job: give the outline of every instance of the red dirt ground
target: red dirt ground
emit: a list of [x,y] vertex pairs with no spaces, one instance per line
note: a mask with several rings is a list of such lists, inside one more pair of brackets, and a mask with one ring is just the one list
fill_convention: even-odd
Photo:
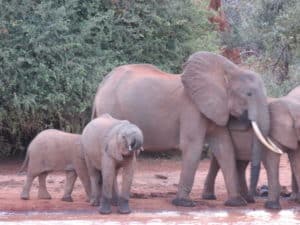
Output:
[[[181,160],[177,159],[156,159],[145,157],[140,157],[137,162],[132,190],[132,197],[130,200],[130,205],[133,212],[149,212],[172,211],[186,212],[190,211],[230,209],[223,204],[227,197],[224,181],[221,173],[218,174],[216,185],[216,193],[218,200],[210,201],[201,199],[202,188],[209,164],[209,159],[201,160],[197,171],[191,197],[196,202],[196,206],[192,208],[177,207],[172,205],[171,201],[175,196],[177,189],[181,165]],[[18,213],[26,211],[43,211],[47,212],[64,211],[90,212],[95,213],[96,209],[88,204],[85,200],[85,195],[81,184],[79,180],[76,181],[73,197],[74,201],[73,203],[64,202],[59,199],[63,196],[64,179],[65,181],[64,173],[53,173],[48,175],[47,182],[48,191],[52,196],[52,200],[41,200],[37,199],[37,179],[35,180],[31,190],[31,200],[21,200],[19,196],[26,176],[17,175],[17,172],[22,162],[10,161],[0,163],[0,211],[13,212]],[[281,159],[280,174],[280,179],[281,185],[286,187],[291,191],[290,182],[290,169],[287,157],[285,154]],[[259,197],[255,203],[241,208],[248,209],[262,209],[265,199]],[[281,199],[281,204],[283,209],[291,209],[298,204],[285,199]],[[267,183],[265,170],[263,168],[260,179],[259,186]],[[249,177],[249,171],[247,173]]]

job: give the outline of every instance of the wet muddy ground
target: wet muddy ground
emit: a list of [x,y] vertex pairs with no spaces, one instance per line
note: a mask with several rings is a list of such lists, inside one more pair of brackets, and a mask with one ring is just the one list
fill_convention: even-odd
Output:
[[[156,159],[145,157],[140,157],[137,162],[132,190],[132,196],[130,200],[130,205],[133,212],[129,215],[118,215],[114,207],[112,215],[99,215],[96,208],[91,206],[85,201],[85,195],[81,183],[77,179],[73,195],[74,202],[70,203],[61,201],[65,179],[64,173],[53,173],[48,176],[47,181],[48,192],[52,195],[52,200],[41,200],[37,199],[37,189],[38,183],[35,179],[31,192],[31,199],[26,201],[19,198],[20,192],[25,179],[24,175],[17,175],[21,162],[12,161],[0,162],[0,225],[5,224],[79,224],[130,224],[134,225],[145,224],[216,224],[270,224],[300,224],[300,205],[285,198],[280,199],[283,210],[279,211],[274,211],[264,210],[264,198],[257,198],[257,202],[244,207],[233,208],[224,206],[223,204],[227,197],[224,181],[221,173],[217,174],[216,189],[217,200],[210,201],[201,199],[202,188],[209,164],[209,159],[201,160],[196,174],[194,186],[191,195],[192,199],[196,201],[196,206],[192,208],[177,207],[172,205],[171,201],[175,196],[177,189],[181,165],[180,159]],[[286,155],[281,158],[280,175],[280,184],[290,190],[290,169]],[[259,186],[267,184],[266,174],[263,168],[260,179]],[[247,174],[249,177],[249,170]]]

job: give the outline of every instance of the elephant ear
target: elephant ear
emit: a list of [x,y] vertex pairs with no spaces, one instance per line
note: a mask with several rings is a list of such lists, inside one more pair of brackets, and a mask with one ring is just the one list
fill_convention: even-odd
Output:
[[293,120],[293,126],[295,133],[297,137],[298,143],[300,140],[300,102],[295,99],[289,99],[287,103],[289,110]]
[[208,118],[215,122],[218,125],[222,126],[226,125],[229,118],[229,102],[227,91],[226,89],[228,85],[229,74],[233,71],[237,71],[237,66],[224,57],[223,56],[208,52],[197,52],[190,56],[188,60],[183,67],[182,82],[188,95],[196,105],[199,110]]
[[298,138],[295,131],[294,126],[294,120],[287,102],[283,99],[278,100],[270,102],[269,104],[269,108],[271,121],[271,126],[270,133],[271,137],[275,139],[277,141],[282,145],[290,149],[297,149],[298,145]]
[[114,130],[109,133],[109,134],[105,148],[105,152],[111,157],[117,161],[121,161],[123,160],[123,156],[122,155],[120,145],[121,147],[121,138],[119,133]]

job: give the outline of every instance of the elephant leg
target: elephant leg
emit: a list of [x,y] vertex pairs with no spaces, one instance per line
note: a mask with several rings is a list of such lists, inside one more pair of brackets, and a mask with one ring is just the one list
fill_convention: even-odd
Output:
[[100,180],[99,178],[98,188],[99,196],[102,196],[102,192],[103,182],[103,176],[101,171],[99,171],[99,176]]
[[113,185],[112,200],[112,204],[113,206],[117,206],[118,205],[119,195],[118,183],[117,178],[118,171],[116,171],[115,177]]
[[[291,181],[292,191],[290,199],[292,200],[296,200],[297,194],[299,191],[298,184],[297,186],[296,178],[294,174],[294,172],[292,168],[292,165],[291,167],[291,172],[292,170],[291,177]],[[290,164],[291,166],[291,163]]]
[[239,185],[239,181],[237,171],[234,149],[232,144],[230,135],[228,133],[227,129],[220,127],[216,127],[212,134],[209,137],[209,143],[212,150],[221,168],[225,182],[229,198],[225,203],[225,205],[230,206],[243,206],[247,204],[247,203],[240,193]]
[[198,166],[201,155],[201,151],[198,147],[203,145],[197,145],[197,148],[195,145],[194,147],[189,149],[189,151],[183,153],[182,171],[181,171],[179,184],[178,187],[178,191],[177,195],[175,199],[173,199],[172,203],[177,206],[191,207],[195,206],[195,204],[189,197],[194,181],[195,174]]
[[300,175],[298,171],[300,171],[300,151],[289,151],[288,155],[289,157],[290,162],[292,169],[292,174],[294,178],[293,180],[292,178],[292,184],[293,192],[296,191],[295,194],[296,192],[294,199],[297,203],[300,203],[300,194],[298,190],[298,189],[300,182]]
[[63,201],[72,202],[73,202],[72,196],[71,196],[74,186],[77,176],[76,172],[73,170],[69,170],[71,171],[66,171],[66,182],[64,192],[64,194],[61,200]]
[[48,172],[45,172],[41,173],[38,177],[39,181],[38,198],[43,199],[51,199],[51,196],[47,190],[46,183],[46,178],[48,174]]
[[250,195],[248,188],[246,180],[246,169],[249,163],[249,161],[239,160],[237,160],[237,168],[239,180],[240,188],[240,192],[243,198],[249,203],[253,203],[255,202],[254,197],[251,193]]
[[85,160],[81,158],[80,158],[76,160],[74,167],[77,174],[84,188],[87,198],[88,201],[90,201],[91,195],[91,183],[89,175],[87,166]]
[[107,159],[102,161],[103,163],[101,172],[102,172],[103,183],[102,188],[102,193],[100,206],[99,211],[102,214],[109,214],[112,212],[111,210],[112,196],[114,181],[116,178],[115,177],[116,171],[114,161],[113,163],[112,159]]
[[277,154],[268,150],[269,149],[265,149],[263,152],[263,163],[267,173],[268,183],[269,188],[268,199],[265,204],[265,208],[272,209],[281,209],[280,203],[279,201],[280,193],[279,172],[280,155]]
[[129,214],[131,211],[129,205],[130,191],[132,183],[134,170],[134,163],[135,159],[134,159],[127,161],[125,167],[123,168],[122,175],[122,187],[120,196],[118,200],[118,212],[122,214]]
[[37,175],[33,175],[29,172],[27,172],[27,175],[26,180],[21,193],[20,198],[24,200],[28,200],[29,199],[29,195],[30,189],[32,185],[33,180],[34,180]]
[[[197,119],[194,118],[199,112],[192,112],[191,115],[185,115],[185,120],[181,121],[180,134],[180,148],[182,151],[182,165],[176,198],[172,200],[172,204],[177,206],[192,207],[196,204],[190,199],[189,195],[191,191],[194,181],[195,174],[200,160],[205,136],[207,123],[205,118],[201,117]],[[196,120],[193,120],[189,118],[193,118]]]
[[100,194],[102,179],[101,175],[101,171],[97,169],[93,166],[92,165],[89,159],[86,156],[85,161],[86,159],[86,165],[88,170],[89,178],[90,178],[91,192],[89,200],[90,200],[90,205],[95,206],[99,206],[100,204]]
[[288,153],[289,161],[290,161],[291,177],[291,182],[292,192],[290,198],[290,200],[296,201],[297,195],[297,194],[299,191],[295,175],[295,172],[291,162],[292,162],[292,161],[290,153]]
[[101,179],[100,175],[101,175],[96,169],[92,169],[92,171],[90,173],[91,189],[91,193],[90,204],[93,206],[99,206],[100,202],[100,192],[99,187]]
[[217,199],[216,198],[215,193],[215,180],[218,172],[220,168],[219,163],[218,165],[217,159],[213,156],[212,156],[209,169],[204,185],[204,189],[202,195],[202,199],[213,200]]

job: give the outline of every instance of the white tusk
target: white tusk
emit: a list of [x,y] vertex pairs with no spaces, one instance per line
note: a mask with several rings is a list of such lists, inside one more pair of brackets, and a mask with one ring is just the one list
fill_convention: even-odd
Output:
[[273,148],[277,150],[279,154],[283,154],[283,152],[272,140],[268,137],[267,136],[267,140]]
[[132,151],[132,148],[130,144],[128,147],[129,152],[130,151]]
[[255,133],[257,137],[261,142],[263,144],[269,149],[274,152],[280,154],[282,154],[268,142],[267,141],[263,136],[255,121],[251,121],[252,126]]

